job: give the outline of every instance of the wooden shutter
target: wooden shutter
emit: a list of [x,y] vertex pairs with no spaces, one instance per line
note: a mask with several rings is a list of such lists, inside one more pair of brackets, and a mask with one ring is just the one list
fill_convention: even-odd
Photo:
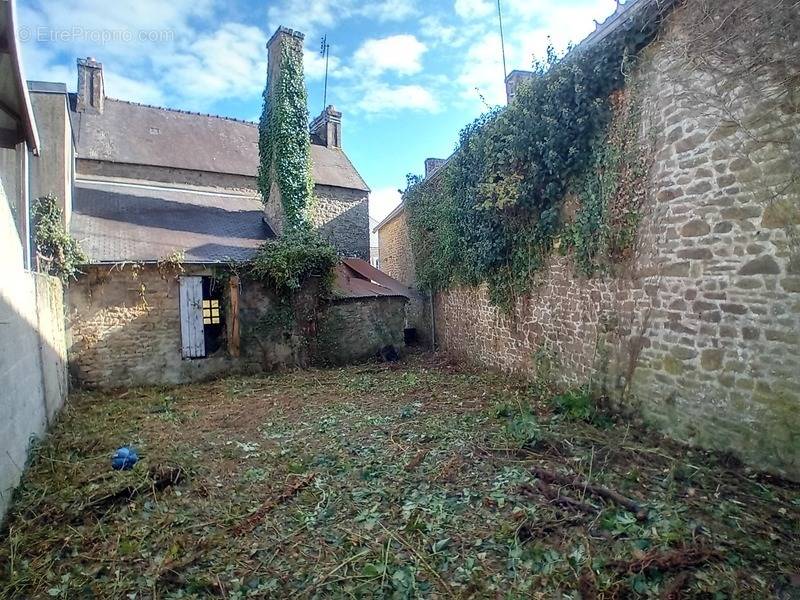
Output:
[[205,349],[202,310],[202,277],[180,277],[180,306],[182,353],[183,358],[205,357]]

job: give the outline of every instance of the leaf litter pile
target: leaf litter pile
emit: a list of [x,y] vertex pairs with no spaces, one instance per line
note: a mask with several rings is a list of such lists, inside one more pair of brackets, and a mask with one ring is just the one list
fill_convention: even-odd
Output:
[[[0,598],[28,598],[381,597],[392,598],[795,598],[800,596],[800,489],[793,483],[745,469],[726,457],[676,445],[641,427],[614,421],[598,413],[579,391],[554,398],[523,381],[454,366],[434,356],[419,355],[397,365],[368,365],[336,370],[310,370],[171,388],[75,393],[53,432],[37,450],[0,535]],[[125,443],[135,447],[142,458],[131,471],[111,471],[110,454]]]

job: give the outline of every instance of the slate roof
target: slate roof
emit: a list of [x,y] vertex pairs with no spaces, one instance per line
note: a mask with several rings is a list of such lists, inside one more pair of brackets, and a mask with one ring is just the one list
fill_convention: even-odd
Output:
[[[75,112],[76,94],[69,94],[73,121],[77,130],[77,158],[141,165],[151,165],[175,168],[256,177],[258,165],[258,128],[256,123],[228,118],[183,111],[106,98],[102,115],[93,111]],[[341,149],[311,144],[312,174],[316,184],[369,191],[368,187],[346,155]]]
[[87,255],[89,264],[128,262],[153,262],[179,251],[184,252],[186,263],[207,263],[245,260],[251,257],[257,247],[273,234],[263,220],[262,204],[258,198],[196,189],[156,187],[145,183],[123,183],[112,181],[94,181],[78,180],[74,189],[71,232]]

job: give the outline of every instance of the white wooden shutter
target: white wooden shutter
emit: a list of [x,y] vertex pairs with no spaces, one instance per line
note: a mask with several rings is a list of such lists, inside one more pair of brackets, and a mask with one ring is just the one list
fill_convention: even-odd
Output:
[[180,277],[180,305],[181,327],[182,353],[183,358],[196,358],[205,356],[204,334],[202,312],[202,277]]

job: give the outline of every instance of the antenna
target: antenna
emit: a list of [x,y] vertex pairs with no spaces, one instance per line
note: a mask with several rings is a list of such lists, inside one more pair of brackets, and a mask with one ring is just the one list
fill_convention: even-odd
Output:
[[508,75],[507,73],[506,60],[503,28],[501,6],[501,0],[497,0],[497,8],[499,21],[500,31],[501,46],[503,66],[504,78],[504,85]]
[[323,111],[327,106],[327,94],[328,74],[328,70],[330,49],[330,45],[327,41],[327,35],[325,35],[321,38],[320,53],[321,56],[325,57],[325,76],[324,81],[323,104]]

